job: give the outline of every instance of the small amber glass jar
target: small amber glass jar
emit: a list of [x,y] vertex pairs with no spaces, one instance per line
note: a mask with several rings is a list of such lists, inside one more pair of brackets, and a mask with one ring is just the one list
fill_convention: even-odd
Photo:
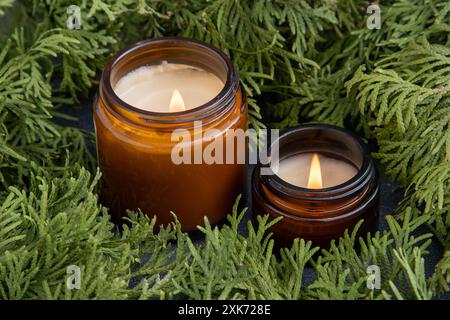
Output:
[[328,248],[331,240],[339,238],[347,228],[351,230],[361,218],[365,221],[359,230],[360,234],[373,230],[377,227],[379,207],[379,184],[377,170],[364,145],[360,139],[348,130],[328,125],[305,125],[290,130],[281,135],[271,148],[276,144],[279,148],[279,161],[300,153],[319,153],[342,161],[346,161],[357,168],[357,174],[342,184],[327,188],[319,189],[309,189],[290,184],[274,174],[261,175],[261,165],[257,166],[253,172],[252,181],[253,211],[254,215],[262,215],[269,214],[271,218],[284,217],[272,227],[272,231],[279,247],[290,246],[294,238],[304,238],[323,248]]
[[[161,38],[139,42],[121,51],[109,60],[103,71],[97,99],[94,105],[94,120],[95,124],[98,162],[102,173],[101,188],[101,202],[109,208],[116,221],[125,216],[127,209],[140,210],[150,216],[156,215],[160,224],[166,224],[174,220],[171,212],[176,214],[184,231],[194,230],[197,225],[202,225],[204,216],[213,224],[217,223],[229,213],[238,194],[242,193],[245,171],[245,164],[173,164],[170,153],[177,142],[172,141],[172,132],[177,129],[187,130],[191,135],[192,150],[205,147],[216,137],[194,134],[194,127],[202,133],[211,129],[225,138],[229,129],[247,129],[247,105],[246,98],[241,88],[236,70],[227,56],[218,50],[202,42],[180,38]],[[127,104],[116,95],[113,89],[118,80],[129,72],[144,65],[160,64],[164,61],[189,65],[206,70],[214,74],[224,82],[224,88],[214,99],[203,105],[185,111],[161,113],[142,110]],[[201,129],[197,127],[201,120]]]

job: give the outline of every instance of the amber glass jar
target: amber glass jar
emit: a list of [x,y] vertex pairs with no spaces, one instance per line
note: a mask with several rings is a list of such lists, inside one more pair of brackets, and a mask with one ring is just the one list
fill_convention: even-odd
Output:
[[378,219],[379,205],[379,188],[378,173],[373,161],[361,140],[351,132],[341,128],[327,125],[305,125],[288,131],[281,135],[276,143],[279,148],[279,157],[280,161],[296,154],[313,152],[326,155],[351,164],[357,168],[357,174],[342,184],[327,188],[319,189],[309,189],[290,184],[274,174],[270,175],[261,175],[261,166],[257,166],[253,172],[252,181],[253,211],[255,215],[269,214],[271,218],[283,217],[283,219],[271,228],[279,246],[290,246],[294,238],[304,238],[323,248],[329,247],[330,241],[338,238],[344,233],[345,229],[351,230],[360,219],[365,220],[360,230],[360,235],[376,228]]
[[[216,129],[219,136],[226,136],[229,129],[247,129],[247,102],[239,83],[239,79],[235,69],[227,56],[218,50],[202,42],[180,38],[162,38],[139,42],[123,50],[110,59],[103,71],[97,100],[94,105],[94,119],[96,135],[98,161],[102,173],[101,188],[101,200],[110,210],[113,217],[118,220],[125,215],[127,209],[140,210],[150,216],[156,215],[160,224],[166,224],[174,220],[171,212],[175,213],[185,231],[193,230],[202,223],[205,215],[213,225],[217,223],[229,213],[238,194],[242,192],[246,164],[173,164],[171,157],[171,150],[177,142],[171,139],[172,132],[177,129],[187,129],[191,135],[192,150],[206,147],[214,137],[203,135],[207,129]],[[129,72],[143,65],[159,64],[164,61],[189,65],[206,70],[214,74],[224,82],[224,88],[214,99],[201,106],[181,112],[161,113],[142,110],[127,104],[116,95],[113,89],[118,80]],[[194,121],[197,129],[201,120],[201,135],[194,134]]]

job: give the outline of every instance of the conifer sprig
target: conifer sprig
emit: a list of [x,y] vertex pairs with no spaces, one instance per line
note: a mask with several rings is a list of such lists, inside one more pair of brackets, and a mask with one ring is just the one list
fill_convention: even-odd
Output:
[[[331,1],[203,0],[174,1],[170,0],[149,1],[109,0],[79,1],[81,30],[67,30],[69,0],[0,0],[0,160],[0,295],[1,299],[163,298],[362,299],[429,299],[449,291],[450,271],[450,171],[450,65],[449,56],[450,6],[447,0],[416,0],[382,1],[381,6],[381,29],[367,29],[365,13],[370,1],[358,0]],[[83,167],[92,167],[94,162],[86,147],[84,133],[77,129],[58,126],[53,121],[59,104],[76,103],[94,89],[105,60],[120,48],[143,38],[165,35],[181,35],[207,41],[228,53],[239,71],[243,87],[249,96],[251,125],[258,129],[267,123],[266,115],[275,116],[278,127],[284,128],[311,121],[348,126],[375,140],[379,148],[375,154],[385,166],[391,177],[402,182],[405,188],[405,200],[395,216],[388,216],[389,229],[357,240],[355,230],[350,230],[327,251],[319,251],[301,238],[275,256],[273,241],[266,233],[269,223],[266,217],[248,226],[249,236],[240,235],[237,229],[243,214],[234,209],[227,226],[213,229],[205,220],[205,244],[200,246],[181,232],[178,222],[155,232],[156,221],[131,212],[129,225],[116,234],[104,208],[97,203],[96,182]],[[425,277],[424,265],[431,234],[421,231],[426,224],[444,246],[444,252],[431,277]],[[66,267],[72,264],[81,267],[83,278],[81,290],[68,290]],[[367,289],[367,267],[374,264],[381,268],[381,290]],[[311,283],[305,283],[304,270],[310,264],[318,277]],[[358,253],[354,248],[356,243],[362,248]]]
[[[211,227],[207,219],[201,230],[205,236],[205,243],[198,245],[181,232],[179,222],[155,232],[155,221],[140,214],[130,214],[128,226],[120,233],[113,232],[114,228],[105,209],[98,205],[94,188],[99,176],[93,177],[83,168],[74,176],[68,175],[50,180],[33,176],[29,193],[12,187],[0,208],[1,225],[0,234],[0,294],[3,299],[105,299],[144,298],[241,299],[376,299],[385,297],[430,299],[436,281],[442,281],[442,276],[425,281],[422,260],[430,243],[430,233],[414,237],[414,231],[426,222],[429,216],[413,219],[412,209],[406,209],[404,221],[400,223],[388,215],[389,230],[359,239],[360,253],[355,250],[356,229],[335,243],[318,258],[313,258],[318,249],[303,240],[297,239],[290,248],[282,249],[278,259],[274,254],[274,242],[266,230],[277,221],[268,222],[268,216],[259,218],[255,228],[249,221],[247,237],[237,231],[246,210],[238,212],[237,203],[228,219],[229,224],[222,227]],[[381,290],[375,292],[367,288],[367,267],[375,264],[381,267]],[[78,266],[81,270],[81,289],[72,291],[66,284],[68,266]],[[317,280],[308,284],[302,280],[304,269],[310,262],[317,273]]]

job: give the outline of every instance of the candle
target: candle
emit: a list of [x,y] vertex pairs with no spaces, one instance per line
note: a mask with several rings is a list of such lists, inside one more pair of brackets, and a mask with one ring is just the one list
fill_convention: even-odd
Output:
[[289,157],[280,162],[279,170],[277,174],[280,178],[289,183],[304,188],[317,189],[333,187],[341,184],[349,180],[356,175],[358,171],[356,167],[351,163],[321,154],[313,153],[301,153]]
[[150,217],[157,216],[157,225],[166,225],[175,219],[171,213],[175,213],[183,231],[191,231],[204,224],[205,215],[212,225],[222,221],[231,210],[237,196],[244,191],[245,164],[234,164],[204,163],[199,164],[175,163],[172,158],[172,152],[180,141],[172,135],[177,130],[182,130],[191,139],[183,141],[183,146],[190,150],[186,157],[194,161],[197,149],[205,150],[212,142],[208,134],[218,139],[224,138],[230,130],[246,130],[248,118],[247,102],[240,86],[236,70],[226,55],[204,43],[193,40],[177,38],[164,38],[142,41],[116,54],[105,66],[100,83],[98,98],[94,105],[94,116],[98,161],[102,173],[101,182],[101,203],[108,208],[115,221],[122,221],[128,209],[142,212]]
[[[257,216],[268,214],[272,218],[284,217],[281,221],[270,228],[278,246],[290,246],[294,238],[300,237],[311,241],[316,245],[327,248],[332,240],[338,239],[347,229],[351,230],[362,218],[364,222],[359,229],[359,235],[375,229],[377,224],[378,210],[379,187],[377,170],[365,147],[359,138],[347,130],[329,125],[305,125],[285,132],[271,147],[278,146],[280,162],[276,174],[268,175],[261,175],[262,164],[256,167],[252,177],[253,214]],[[268,164],[269,168],[277,168],[272,164]]]
[[212,73],[189,65],[164,62],[158,65],[142,66],[132,71],[120,78],[114,88],[115,93],[124,101],[128,104],[140,109],[155,112],[176,112],[188,110],[202,105],[208,102],[218,95],[225,85],[222,80]]

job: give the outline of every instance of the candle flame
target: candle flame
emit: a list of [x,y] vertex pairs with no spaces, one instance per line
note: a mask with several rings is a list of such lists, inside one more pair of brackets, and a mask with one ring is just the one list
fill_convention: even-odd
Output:
[[318,154],[314,153],[312,157],[309,176],[308,183],[307,187],[311,189],[321,189],[323,185],[322,182],[322,178],[321,171],[320,162]]
[[172,112],[186,111],[184,110],[186,110],[184,102],[182,97],[180,93],[176,88],[173,92],[170,102],[169,106],[169,110]]

